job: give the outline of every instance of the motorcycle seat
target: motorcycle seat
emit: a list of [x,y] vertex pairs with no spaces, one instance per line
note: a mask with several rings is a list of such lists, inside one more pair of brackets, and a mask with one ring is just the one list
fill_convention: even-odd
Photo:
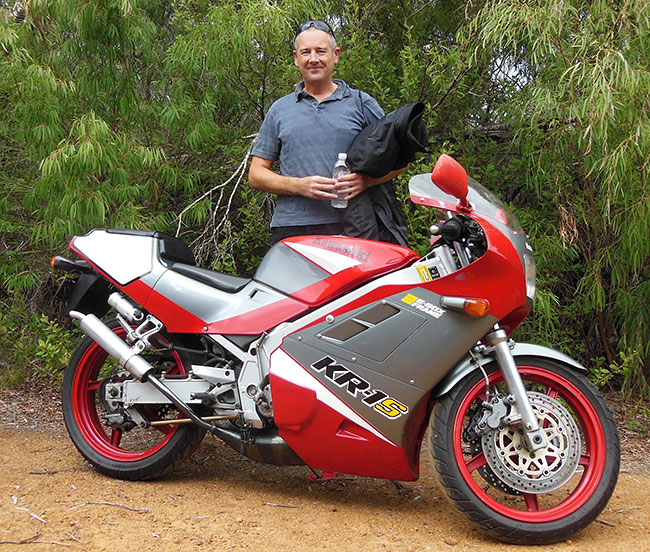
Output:
[[173,271],[220,290],[229,293],[236,293],[245,287],[251,280],[201,268],[195,266],[177,262],[169,262],[168,267]]

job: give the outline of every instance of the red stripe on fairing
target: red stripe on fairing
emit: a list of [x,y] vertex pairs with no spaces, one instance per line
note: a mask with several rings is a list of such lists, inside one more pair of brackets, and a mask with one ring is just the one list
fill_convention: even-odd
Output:
[[293,318],[305,312],[309,307],[303,303],[294,300],[290,298],[286,298],[254,310],[234,317],[214,322],[209,324],[207,333],[247,335],[257,335]]
[[140,280],[136,280],[122,288],[126,294],[137,302],[153,315],[162,321],[168,331],[174,333],[200,333],[207,324],[196,316],[181,307]]
[[287,298],[240,315],[210,323],[199,318],[140,281],[136,281],[124,287],[124,291],[130,296],[138,301],[146,309],[162,321],[169,332],[176,333],[199,333],[218,334],[258,335],[293,317],[303,313],[308,307],[302,303]]

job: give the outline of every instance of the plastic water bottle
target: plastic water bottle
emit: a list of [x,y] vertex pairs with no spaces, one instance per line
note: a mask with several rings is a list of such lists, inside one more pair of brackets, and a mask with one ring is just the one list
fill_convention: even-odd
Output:
[[[350,170],[347,164],[347,153],[338,153],[338,159],[334,167],[333,174],[333,178],[337,179],[341,176],[350,174]],[[347,191],[338,191],[338,199],[332,199],[331,202],[332,207],[339,208],[346,208],[348,205],[348,200],[343,198],[347,195]]]

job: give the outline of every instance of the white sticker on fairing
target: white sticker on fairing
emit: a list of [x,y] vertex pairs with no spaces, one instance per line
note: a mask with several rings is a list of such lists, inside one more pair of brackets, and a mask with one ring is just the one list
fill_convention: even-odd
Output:
[[439,318],[444,315],[446,311],[438,306],[426,301],[411,294],[407,294],[406,296],[402,298],[402,301],[410,305],[418,310],[435,318]]
[[361,262],[348,256],[317,247],[298,243],[289,243],[285,242],[285,244],[331,274],[335,274],[344,270],[361,264]]
[[73,242],[74,248],[86,259],[96,266],[119,284],[124,285],[152,271],[152,259],[154,238],[127,234],[109,233],[102,230],[94,230],[88,234],[75,238]]

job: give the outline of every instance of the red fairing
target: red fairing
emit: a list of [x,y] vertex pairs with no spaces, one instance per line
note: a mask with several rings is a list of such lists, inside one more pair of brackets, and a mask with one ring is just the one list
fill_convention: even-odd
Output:
[[391,442],[353,411],[280,348],[273,355],[270,376],[270,382],[273,390],[274,418],[281,436],[294,451],[312,468],[386,479],[412,481],[418,478],[418,466],[410,463],[405,450]]
[[271,304],[258,308],[253,311],[234,317],[209,324],[207,333],[214,334],[220,333],[227,334],[250,335],[258,335],[272,328],[305,312],[308,308],[306,304],[287,298]]
[[526,294],[524,270],[517,252],[511,242],[500,232],[493,227],[488,220],[478,216],[475,212],[472,217],[479,222],[484,231],[489,244],[488,251],[481,257],[469,265],[445,277],[433,280],[422,286],[440,295],[471,296],[489,300],[490,305],[490,314],[500,319],[504,318],[517,309],[526,304]]
[[[411,249],[393,244],[339,236],[300,236],[283,240],[283,243],[330,274],[330,276],[314,284],[292,293],[292,297],[311,306],[317,306],[347,291],[383,274],[397,270],[419,259],[419,255]],[[332,262],[328,263],[306,252],[304,246],[319,249],[332,256]],[[347,258],[356,264],[347,267],[343,264],[337,267],[337,255]]]

